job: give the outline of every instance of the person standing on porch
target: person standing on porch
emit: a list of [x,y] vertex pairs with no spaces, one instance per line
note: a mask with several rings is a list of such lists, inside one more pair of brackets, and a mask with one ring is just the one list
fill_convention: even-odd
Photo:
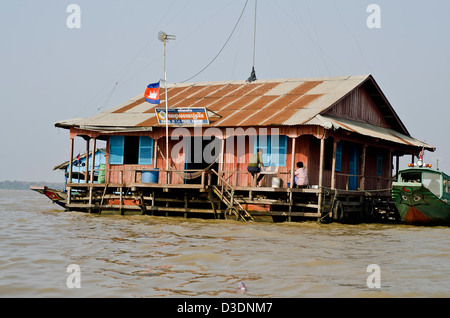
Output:
[[[248,169],[247,167],[248,172],[252,174],[252,175],[255,180],[256,174],[261,172],[261,167],[264,167],[262,158],[262,154],[263,152],[261,148],[259,148],[256,153],[251,155],[249,160]],[[259,183],[264,176],[264,174],[259,174],[259,175],[256,181],[256,186],[259,186]]]
[[303,162],[297,162],[297,169],[294,174],[294,181],[298,188],[307,188],[309,185],[309,181],[308,177],[307,172],[303,165]]

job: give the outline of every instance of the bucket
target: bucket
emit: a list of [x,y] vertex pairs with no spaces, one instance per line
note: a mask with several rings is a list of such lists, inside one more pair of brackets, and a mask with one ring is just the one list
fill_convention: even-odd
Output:
[[142,174],[142,183],[158,183],[159,177],[159,170],[157,169],[153,169],[155,170],[147,171],[143,171]]
[[282,181],[281,179],[277,177],[273,177],[272,180],[272,186],[273,188],[277,188],[281,187],[281,183]]
[[105,164],[101,164],[99,165],[98,178],[98,183],[101,183],[99,184],[105,183]]

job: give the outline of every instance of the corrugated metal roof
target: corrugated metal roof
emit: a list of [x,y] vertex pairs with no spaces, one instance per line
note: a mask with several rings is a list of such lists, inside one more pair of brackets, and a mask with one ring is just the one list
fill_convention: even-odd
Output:
[[[345,122],[345,120],[328,118],[320,115],[358,87],[369,81],[373,81],[372,86],[382,94],[371,75],[349,76],[300,79],[258,80],[250,83],[243,81],[191,83],[168,85],[169,107],[204,107],[221,116],[210,116],[210,127],[220,127],[284,125],[294,126],[308,124],[327,126],[355,131],[364,135],[377,136],[385,140],[417,146],[422,144],[411,137],[390,105],[388,105],[398,130],[404,130],[400,133],[394,130],[386,131],[379,127]],[[61,121],[56,123],[57,127],[67,128],[72,126],[91,129],[119,130],[123,129],[146,130],[160,126],[156,120],[155,107],[165,107],[166,92],[161,88],[161,105],[146,103],[143,93],[118,106],[88,118]]]
[[[177,84],[168,85],[169,107],[204,107],[219,114],[223,118],[211,120],[210,126],[265,125],[298,125],[303,123],[330,106],[363,82],[368,79],[369,75],[327,78],[264,80],[260,80],[250,83],[242,81]],[[88,118],[62,121],[55,124],[60,127],[74,126],[121,127],[140,127],[159,126],[155,117],[155,107],[165,107],[165,90],[161,89],[161,102],[160,106],[147,103],[144,98],[143,93],[131,99],[127,102]],[[253,119],[252,116],[257,116],[258,120]]]
[[376,139],[380,139],[396,143],[405,144],[410,146],[421,147],[434,151],[435,147],[427,144],[409,136],[400,133],[392,129],[385,128],[371,125],[367,123],[341,118],[332,117],[332,116],[318,115],[304,124],[309,125],[316,125],[324,127],[327,129],[335,129],[333,130],[341,129],[362,135],[371,137]]

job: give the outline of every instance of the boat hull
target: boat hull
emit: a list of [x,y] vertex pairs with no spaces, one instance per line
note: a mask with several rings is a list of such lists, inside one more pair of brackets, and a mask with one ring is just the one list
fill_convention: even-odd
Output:
[[67,195],[66,193],[60,190],[53,189],[45,186],[30,186],[30,189],[44,195],[50,199],[53,203],[55,203],[64,208],[66,207],[66,203]]
[[406,224],[425,225],[450,225],[450,205],[446,201],[439,198],[420,183],[394,182],[392,189],[392,196],[398,211],[402,219]]

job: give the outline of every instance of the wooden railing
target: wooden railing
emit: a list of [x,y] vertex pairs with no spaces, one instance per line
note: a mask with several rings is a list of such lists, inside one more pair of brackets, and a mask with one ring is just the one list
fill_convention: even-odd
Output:
[[[188,169],[184,170],[176,170],[156,169],[158,172],[158,184],[185,184],[183,176],[187,174],[199,174],[200,181],[198,183],[203,186],[208,185],[213,185],[211,178],[213,174],[218,177],[216,186],[225,183],[234,187],[242,187],[253,186],[254,180],[248,171],[240,171],[234,170],[217,172],[213,170]],[[103,169],[95,169],[94,172],[98,176],[100,172],[104,172],[105,178],[104,182],[96,182],[101,183],[124,185],[129,185],[142,183],[142,172],[155,172],[155,168],[125,168]],[[372,176],[357,174],[336,173],[336,189],[349,190],[350,178],[354,177],[358,177],[357,185],[357,189],[361,189],[361,178],[364,178],[364,190],[373,190],[390,189],[392,181],[395,181],[394,178],[388,178],[380,176]],[[271,175],[279,178],[283,181],[281,187],[286,188],[290,186],[290,172],[277,172]],[[248,176],[247,182],[241,176],[243,175]],[[266,184],[269,188],[272,184]],[[326,187],[330,186],[327,181]],[[82,185],[82,183],[76,185]]]

